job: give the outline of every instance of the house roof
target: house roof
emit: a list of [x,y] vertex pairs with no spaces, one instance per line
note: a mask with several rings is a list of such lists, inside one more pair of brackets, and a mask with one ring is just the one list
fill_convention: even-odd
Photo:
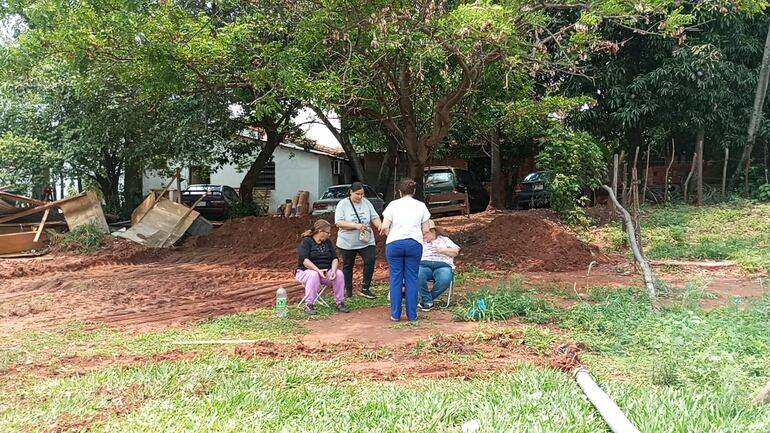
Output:
[[[331,157],[339,159],[347,159],[344,150],[320,144],[314,140],[290,136],[287,140],[279,144],[280,146],[293,149]],[[247,126],[240,134],[241,137],[253,140],[257,140],[264,141],[266,136],[264,130],[257,127]]]

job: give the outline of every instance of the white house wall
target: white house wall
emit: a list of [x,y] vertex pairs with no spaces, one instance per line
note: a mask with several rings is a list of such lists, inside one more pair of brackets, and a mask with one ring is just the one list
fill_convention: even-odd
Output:
[[[287,199],[292,199],[299,190],[309,191],[309,200],[311,204],[318,199],[320,194],[332,183],[319,183],[319,168],[328,157],[299,150],[282,147],[278,147],[274,153],[273,159],[275,163],[275,190],[271,195],[270,211],[274,210]],[[327,163],[331,169],[331,162]]]
[[[143,173],[142,186],[143,196],[145,196],[153,190],[162,190],[168,183],[172,177],[158,170],[148,170]],[[182,176],[183,180],[180,187],[184,190],[189,185],[186,179],[187,168],[182,168]],[[176,184],[174,183],[169,189],[176,190]]]
[[[309,191],[310,205],[319,198],[328,187],[337,183],[336,178],[332,173],[332,158],[327,156],[300,150],[280,146],[274,151],[273,160],[275,164],[275,189],[271,192],[270,211],[274,211],[287,199],[291,199],[300,190]],[[225,165],[217,170],[210,173],[210,183],[227,185],[238,189],[246,171],[239,170],[233,165]],[[159,171],[149,170],[143,174],[143,194],[147,194],[152,190],[160,190],[171,180]],[[186,167],[181,170],[183,178],[187,177],[189,171]],[[348,164],[342,164],[347,178]],[[183,189],[189,185],[186,180],[181,183]],[[171,189],[176,189],[174,184]]]

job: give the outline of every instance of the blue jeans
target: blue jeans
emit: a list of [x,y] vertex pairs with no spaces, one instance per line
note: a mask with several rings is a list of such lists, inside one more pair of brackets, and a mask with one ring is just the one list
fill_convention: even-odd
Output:
[[[453,269],[448,263],[437,261],[422,261],[420,264],[419,274],[420,296],[423,306],[430,305],[450,287],[453,279]],[[428,283],[432,279],[434,282],[432,290],[428,290]]]
[[[417,320],[418,279],[420,260],[422,256],[422,244],[412,239],[405,239],[392,242],[386,245],[386,257],[388,262],[390,274],[390,293],[391,317],[399,320],[402,310],[402,296],[406,298],[406,312],[408,320]],[[405,294],[401,295],[403,286],[405,286]]]

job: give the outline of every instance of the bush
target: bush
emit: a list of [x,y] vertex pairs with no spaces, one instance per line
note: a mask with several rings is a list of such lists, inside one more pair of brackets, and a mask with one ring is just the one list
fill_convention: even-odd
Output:
[[231,206],[228,213],[227,218],[233,219],[236,218],[240,218],[250,216],[258,216],[263,215],[262,208],[259,202],[253,201],[248,202],[240,201]]
[[81,253],[90,253],[102,247],[106,242],[108,236],[100,232],[94,224],[86,224],[75,228],[75,229],[69,232],[65,233],[60,233],[52,231],[48,232],[51,247],[63,251],[78,251]]
[[550,131],[541,151],[536,157],[537,166],[548,173],[550,178],[550,197],[551,207],[573,222],[581,223],[587,220],[581,207],[588,200],[582,193],[584,187],[597,188],[600,184],[605,172],[605,159],[600,145],[590,134],[565,128],[558,128]]
[[762,185],[758,188],[758,199],[761,201],[770,201],[770,184],[767,183]]

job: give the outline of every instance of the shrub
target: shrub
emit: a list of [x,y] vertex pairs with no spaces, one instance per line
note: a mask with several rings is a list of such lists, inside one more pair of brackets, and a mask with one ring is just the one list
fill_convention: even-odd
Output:
[[60,233],[52,231],[48,232],[51,246],[55,249],[66,251],[78,251],[81,253],[87,253],[95,251],[104,245],[108,236],[100,232],[94,224],[85,224],[65,233]]

